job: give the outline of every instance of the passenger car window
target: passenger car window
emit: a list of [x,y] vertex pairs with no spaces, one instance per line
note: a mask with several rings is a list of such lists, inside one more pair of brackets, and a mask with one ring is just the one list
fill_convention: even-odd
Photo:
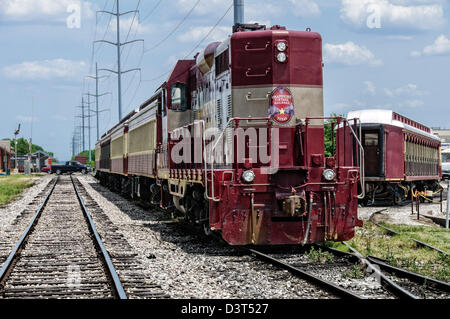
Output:
[[367,133],[369,134],[365,134],[365,145],[368,146],[377,146],[379,145],[378,134],[374,133]]

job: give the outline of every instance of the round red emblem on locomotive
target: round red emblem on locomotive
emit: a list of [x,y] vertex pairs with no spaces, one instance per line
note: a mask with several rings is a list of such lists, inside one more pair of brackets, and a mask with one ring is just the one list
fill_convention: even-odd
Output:
[[288,89],[284,88],[277,88],[272,94],[271,101],[271,105],[269,110],[269,114],[275,122],[282,124],[288,123],[292,118],[295,115],[292,95]]

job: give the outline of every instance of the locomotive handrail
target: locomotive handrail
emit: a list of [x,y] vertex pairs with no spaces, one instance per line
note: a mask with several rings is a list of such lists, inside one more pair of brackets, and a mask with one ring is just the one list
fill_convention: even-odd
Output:
[[[211,164],[211,185],[212,183],[211,197],[209,196],[208,191],[208,178],[207,174],[208,166],[208,161],[205,162],[205,196],[208,200],[212,200],[215,202],[220,202],[220,197],[219,199],[215,198],[214,181],[214,152],[217,147],[219,143],[223,138],[228,127],[232,122],[237,122],[245,120],[248,121],[260,121],[265,120],[269,121],[272,119],[269,117],[261,117],[249,118],[245,118],[235,117],[237,118],[232,118],[228,121],[221,134],[213,146],[210,153],[208,159],[212,159]],[[207,139],[204,133],[204,141]]]
[[245,51],[251,52],[260,51],[264,51],[268,49],[271,45],[271,42],[269,41],[267,41],[265,47],[263,48],[249,48],[251,44],[252,43],[248,42],[247,43],[245,47]]
[[251,78],[252,77],[266,77],[271,71],[272,70],[271,67],[267,67],[265,71],[265,74],[251,74],[249,73],[253,70],[250,68],[248,68],[246,72],[246,76]]
[[[342,125],[348,125],[359,146],[359,150],[360,162],[359,160],[360,168],[360,178],[362,193],[358,195],[357,199],[364,199],[366,195],[365,186],[365,155],[364,148],[361,142],[362,137],[362,133],[361,122],[358,126],[359,119],[353,119],[355,123],[359,129],[359,137],[355,132],[350,124],[349,120],[343,117],[337,116],[339,117],[306,117],[307,123],[309,119],[310,120],[325,120],[336,119],[342,121]],[[338,127],[340,125],[338,121]]]
[[272,93],[273,92],[268,92],[264,98],[252,98],[252,93],[250,92],[248,92],[246,96],[246,99],[248,102],[253,101],[264,101],[268,100],[270,96]]
[[[364,148],[361,142],[362,135],[361,130],[361,122],[359,125],[359,139],[350,124],[349,127],[360,147],[360,170],[361,172],[360,177],[362,192],[359,196],[358,194],[358,199],[364,199],[366,195],[365,192],[365,153]],[[356,124],[358,121],[358,119],[354,119]],[[344,119],[344,121],[348,123],[348,121]]]
[[[211,150],[211,152],[208,157],[208,159],[212,159],[211,166],[211,182],[212,188],[211,192],[212,197],[209,196],[208,191],[207,182],[208,184],[208,176],[207,172],[208,168],[208,161],[205,162],[205,197],[209,200],[211,200],[215,202],[220,202],[220,197],[219,199],[215,198],[214,183],[214,152],[219,142],[223,137],[227,128],[235,119],[236,118],[231,118],[227,123],[224,129],[214,145],[213,146]],[[204,134],[204,141],[206,140],[206,136]]]

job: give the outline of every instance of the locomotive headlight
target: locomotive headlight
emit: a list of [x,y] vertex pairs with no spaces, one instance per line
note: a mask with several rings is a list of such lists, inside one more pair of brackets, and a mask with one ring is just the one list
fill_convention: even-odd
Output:
[[335,180],[336,176],[336,174],[332,169],[328,169],[324,171],[323,174],[324,179],[328,181],[332,181]]
[[278,51],[283,52],[287,49],[287,45],[286,42],[279,42],[277,45],[277,47]]
[[242,180],[246,183],[252,183],[255,179],[256,175],[255,174],[252,170],[247,170],[249,171],[245,171],[242,175]]
[[282,63],[286,62],[287,58],[287,55],[283,52],[279,53],[277,56],[277,60],[281,63]]

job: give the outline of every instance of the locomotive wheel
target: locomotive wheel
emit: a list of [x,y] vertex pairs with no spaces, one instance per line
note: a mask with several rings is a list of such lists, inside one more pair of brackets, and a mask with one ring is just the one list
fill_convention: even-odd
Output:
[[206,236],[211,236],[213,232],[212,231],[210,227],[209,222],[204,222],[203,225],[203,230]]

